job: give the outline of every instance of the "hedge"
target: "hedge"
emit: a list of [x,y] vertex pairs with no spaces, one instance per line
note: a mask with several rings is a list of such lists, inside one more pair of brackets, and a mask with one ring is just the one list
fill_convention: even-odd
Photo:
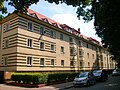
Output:
[[47,81],[47,75],[46,74],[36,73],[14,73],[13,75],[12,73],[11,79],[16,82],[18,83],[22,83],[33,84],[46,83]]
[[31,84],[35,84],[48,83],[52,83],[64,81],[72,81],[78,73],[73,72],[75,73],[73,73],[69,72],[71,73],[45,73],[47,74],[43,73],[45,74],[41,73],[13,73],[11,77],[12,80],[18,83],[24,83]]

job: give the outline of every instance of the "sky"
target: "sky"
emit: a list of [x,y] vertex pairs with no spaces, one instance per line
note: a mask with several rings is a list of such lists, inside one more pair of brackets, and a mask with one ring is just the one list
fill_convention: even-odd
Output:
[[[48,17],[62,24],[66,24],[71,27],[76,29],[76,31],[79,27],[80,28],[81,34],[85,35],[86,36],[91,37],[99,41],[101,41],[101,39],[96,35],[94,34],[96,33],[94,29],[93,22],[94,22],[93,20],[87,23],[83,23],[85,22],[81,19],[80,21],[77,17],[76,10],[77,12],[77,7],[67,6],[67,5],[63,3],[63,4],[56,5],[55,3],[51,3],[53,4],[46,2],[48,1],[42,0],[38,0],[40,1],[36,4],[32,4],[34,5],[30,6],[30,10],[31,9],[38,12],[38,13],[43,14],[43,15]],[[8,5],[6,4],[8,3],[4,3],[4,7],[5,5],[8,9],[8,12],[13,12],[14,10],[14,8]]]

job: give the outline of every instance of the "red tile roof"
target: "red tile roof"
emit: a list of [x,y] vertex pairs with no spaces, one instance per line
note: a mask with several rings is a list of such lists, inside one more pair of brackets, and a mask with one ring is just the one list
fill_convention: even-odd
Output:
[[77,29],[79,30],[74,30],[76,29],[72,28],[69,26],[65,24],[61,24],[43,15],[30,9],[28,9],[28,14],[32,15],[43,21],[48,23],[59,28],[67,31],[70,30],[70,32],[76,35],[78,35],[83,38],[90,41],[95,42],[97,44],[98,44],[100,43],[96,40],[90,37],[88,37],[84,35],[83,36],[80,32],[80,28]]

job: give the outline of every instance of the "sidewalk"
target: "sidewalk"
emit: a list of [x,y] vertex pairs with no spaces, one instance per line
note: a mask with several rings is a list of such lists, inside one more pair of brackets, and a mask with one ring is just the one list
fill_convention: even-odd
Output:
[[68,82],[66,83],[58,84],[54,85],[46,86],[38,88],[28,88],[15,86],[11,86],[4,84],[0,84],[0,90],[63,90],[67,88],[73,87],[72,82]]

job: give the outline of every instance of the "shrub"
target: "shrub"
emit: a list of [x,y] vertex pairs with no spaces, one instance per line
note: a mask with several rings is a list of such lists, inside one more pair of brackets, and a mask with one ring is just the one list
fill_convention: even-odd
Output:
[[12,73],[11,79],[16,82],[21,83],[35,84],[42,83],[46,83],[47,81],[46,74],[34,73],[14,73],[13,75]]
[[76,72],[72,73],[71,72],[69,73],[49,73],[45,74],[41,73],[13,73],[11,77],[12,80],[19,83],[24,83],[33,84],[48,83],[52,83],[64,81],[72,81],[78,73],[74,73]]

